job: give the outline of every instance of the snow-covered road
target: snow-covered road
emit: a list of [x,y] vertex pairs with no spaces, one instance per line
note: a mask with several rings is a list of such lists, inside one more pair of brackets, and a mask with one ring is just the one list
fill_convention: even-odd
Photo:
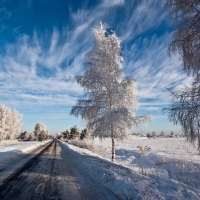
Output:
[[31,161],[27,167],[22,172],[6,185],[0,193],[0,199],[4,200],[19,199],[21,200],[26,199],[67,199],[74,199],[72,200],[81,199],[109,199],[117,199],[115,195],[108,189],[92,179],[84,173],[80,166],[75,163],[76,161],[72,158],[73,154],[69,153],[62,143],[54,142],[43,153],[42,155],[35,159]]

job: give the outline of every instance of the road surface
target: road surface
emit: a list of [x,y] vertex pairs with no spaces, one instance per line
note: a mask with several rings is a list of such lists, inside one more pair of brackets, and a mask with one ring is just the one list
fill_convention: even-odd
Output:
[[63,148],[62,144],[55,140],[38,158],[32,159],[30,163],[19,173],[11,180],[2,187],[0,193],[0,199],[3,200],[42,200],[52,199],[59,200],[79,200],[83,199],[100,200],[111,200],[118,198],[110,191],[107,188],[96,182],[90,177],[86,175],[81,167],[77,165],[74,159],[72,159],[72,155],[68,152],[66,148]]

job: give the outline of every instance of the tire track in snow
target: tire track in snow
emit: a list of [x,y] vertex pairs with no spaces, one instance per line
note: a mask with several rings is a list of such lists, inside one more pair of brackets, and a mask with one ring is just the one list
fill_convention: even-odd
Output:
[[106,200],[111,200],[116,198],[110,191],[103,186],[91,180],[82,170],[72,158],[72,155],[58,143],[55,140],[51,145],[46,148],[39,157],[33,159],[20,173],[16,175],[14,179],[8,182],[4,188],[0,192],[0,200],[19,200],[28,199],[47,200],[51,199],[60,200],[70,199],[75,200],[85,199]]

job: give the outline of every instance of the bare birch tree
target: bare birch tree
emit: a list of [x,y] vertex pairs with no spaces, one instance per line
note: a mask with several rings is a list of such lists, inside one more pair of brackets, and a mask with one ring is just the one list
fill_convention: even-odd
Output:
[[182,61],[185,72],[189,75],[191,74],[195,76],[200,73],[200,1],[198,0],[167,0],[167,6],[171,16],[174,22],[174,25],[175,31],[173,35],[173,40],[169,46],[169,55],[173,54],[174,53],[178,53]]
[[163,112],[168,113],[169,119],[176,124],[180,124],[183,130],[184,135],[186,136],[189,142],[193,143],[198,140],[198,148],[200,151],[200,0],[168,0],[167,3],[168,9],[174,21],[175,29],[173,36],[173,40],[169,46],[169,55],[172,55],[174,53],[178,53],[182,61],[183,67],[187,75],[193,77],[193,81],[191,86],[185,86],[182,90],[176,91],[170,88],[170,93],[172,97],[173,101],[171,105],[167,108],[163,108]]
[[174,122],[174,124],[180,124],[182,128],[183,132],[183,133],[187,138],[190,143],[194,143],[196,141],[198,142],[197,147],[199,151],[200,149],[200,78],[196,78],[191,86],[185,86],[184,89],[183,89],[179,91],[175,91],[171,90],[170,92],[173,100],[172,104],[167,108],[164,108],[163,111],[168,114],[170,121]]
[[86,54],[86,63],[85,61],[86,70],[84,74],[76,77],[78,83],[84,88],[85,96],[78,101],[76,105],[72,107],[71,114],[82,117],[87,123],[87,128],[93,131],[93,136],[106,137],[110,137],[112,140],[112,161],[115,162],[115,139],[122,139],[127,136],[132,125],[137,125],[144,124],[150,121],[150,117],[146,116],[138,116],[132,111],[137,109],[138,105],[136,97],[136,82],[130,77],[125,77],[123,80],[122,63],[123,58],[120,55],[121,48],[119,39],[115,33],[108,34],[102,24],[101,22],[99,27],[93,29],[93,32],[96,38],[96,42],[92,50]]

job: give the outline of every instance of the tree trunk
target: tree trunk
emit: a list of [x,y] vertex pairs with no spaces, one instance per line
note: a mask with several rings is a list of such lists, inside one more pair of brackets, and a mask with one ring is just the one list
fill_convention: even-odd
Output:
[[111,131],[112,145],[112,162],[115,162],[115,140],[113,128],[113,124],[111,124]]
[[115,162],[115,139],[116,138],[112,137],[112,162]]

